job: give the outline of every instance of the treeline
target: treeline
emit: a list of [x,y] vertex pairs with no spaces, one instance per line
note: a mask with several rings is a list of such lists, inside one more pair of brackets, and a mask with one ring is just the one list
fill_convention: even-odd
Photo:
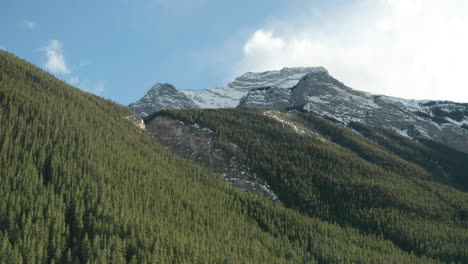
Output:
[[[343,226],[356,228],[367,234],[375,235],[391,241],[404,251],[413,252],[420,256],[429,256],[444,261],[468,262],[468,194],[454,187],[443,180],[441,170],[430,171],[433,166],[423,160],[425,154],[431,151],[413,153],[420,155],[412,159],[404,155],[392,141],[387,141],[390,146],[384,147],[348,129],[311,114],[294,112],[296,114],[278,113],[276,115],[291,124],[308,127],[310,133],[299,133],[289,125],[281,123],[265,114],[265,110],[244,108],[238,109],[195,110],[166,110],[155,115],[165,115],[190,123],[196,123],[210,128],[216,132],[218,145],[224,149],[230,151],[251,167],[257,174],[266,180],[285,205],[312,217]],[[466,162],[464,155],[454,155],[445,159],[456,159],[455,163]],[[456,169],[455,179],[461,177],[462,171]],[[231,143],[236,144],[240,148],[233,149]],[[421,150],[429,147],[417,144]],[[441,164],[449,164],[440,159]]]
[[[0,263],[385,263],[438,263],[438,260],[404,251],[379,235],[364,234],[355,228],[342,226],[306,215],[232,188],[218,178],[192,163],[176,157],[154,142],[150,137],[122,118],[131,114],[128,109],[72,87],[28,63],[8,53],[0,51]],[[258,143],[252,146],[252,152],[269,138],[270,133],[278,137],[284,136],[283,130],[270,132],[266,126],[264,131],[256,136]],[[278,167],[275,178],[285,172],[283,177],[299,188],[303,178],[294,179],[284,167]],[[298,201],[304,201],[303,209],[311,215],[307,191],[299,196],[290,195]],[[449,257],[462,260],[458,243]],[[270,168],[269,161],[259,157],[258,168]],[[229,120],[243,112],[219,112]],[[462,234],[453,223],[454,245]],[[300,150],[294,154],[304,160]],[[247,112],[255,119],[259,114]],[[274,123],[266,119],[267,124],[275,127]],[[283,145],[285,152],[291,148],[287,145]],[[219,137],[227,142],[227,135]],[[285,191],[290,187],[289,183],[283,187]],[[326,206],[315,205],[325,211]]]

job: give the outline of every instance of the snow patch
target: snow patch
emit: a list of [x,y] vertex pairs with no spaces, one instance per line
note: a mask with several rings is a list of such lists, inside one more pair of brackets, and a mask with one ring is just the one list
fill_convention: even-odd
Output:
[[201,108],[233,108],[237,106],[242,97],[244,97],[248,92],[235,90],[227,87],[218,87],[214,88],[209,88],[197,91],[193,90],[180,90],[196,104]]

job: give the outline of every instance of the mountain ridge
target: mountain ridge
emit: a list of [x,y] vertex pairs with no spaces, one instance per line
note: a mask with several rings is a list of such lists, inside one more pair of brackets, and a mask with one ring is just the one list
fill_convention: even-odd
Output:
[[[220,87],[208,88],[200,90],[172,90],[175,103],[182,93],[190,99],[192,103],[188,103],[184,97],[185,104],[192,107],[184,107],[186,108],[233,108],[238,106],[243,97],[247,95],[250,90],[260,88],[265,86],[283,88],[291,87],[298,83],[302,77],[308,73],[315,72],[322,72],[327,70],[322,67],[303,67],[299,68],[284,68],[280,70],[261,72],[248,72],[238,77],[233,81],[229,83],[224,87]],[[148,93],[160,87],[156,85],[151,88],[147,94],[139,100],[129,106],[136,114],[142,117],[148,116],[153,112],[163,109],[174,109],[182,108],[179,104],[171,105],[166,103],[168,98],[161,98],[161,103],[157,97],[152,98],[152,102],[148,100]],[[149,114],[141,109],[151,109]]]
[[[324,67],[304,67],[302,68],[286,68],[276,71],[259,72],[255,73],[249,72],[238,77],[225,87],[209,88],[197,91],[187,90],[174,91],[174,102],[182,93],[186,95],[185,102],[190,102],[182,105],[160,104],[164,107],[152,107],[147,105],[148,112],[154,112],[162,109],[255,107],[280,109],[299,108],[331,118],[347,126],[351,122],[360,122],[368,125],[390,129],[414,140],[423,138],[433,140],[464,152],[468,153],[468,104],[445,101],[413,100],[374,94],[353,89],[347,86],[330,75]],[[136,114],[143,116],[151,115],[147,113],[143,114],[130,105]],[[136,104],[145,105],[141,100]]]

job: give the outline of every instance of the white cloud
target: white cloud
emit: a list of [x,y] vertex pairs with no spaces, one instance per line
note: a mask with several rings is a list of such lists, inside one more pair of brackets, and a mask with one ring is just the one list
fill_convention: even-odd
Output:
[[32,21],[28,20],[24,20],[23,23],[23,24],[26,28],[30,30],[34,30],[36,26],[36,23]]
[[275,52],[284,48],[285,44],[281,38],[277,38],[273,37],[273,32],[267,31],[261,29],[256,31],[250,39],[245,45],[243,49],[246,55],[250,55],[265,52]]
[[465,71],[468,60],[468,31],[465,27],[468,23],[468,0],[355,0],[350,5],[319,13],[315,10],[304,19],[300,16],[295,16],[288,19],[278,19],[253,33],[243,47],[243,58],[239,71],[259,71],[297,66],[325,66],[335,77],[354,88],[371,92],[416,99],[439,99],[468,102],[468,90],[465,86]]
[[[72,73],[65,62],[64,56],[62,52],[62,48],[63,46],[61,42],[57,40],[50,40],[47,46],[43,49],[47,58],[47,62],[45,63],[44,67],[52,73],[57,74],[70,74]],[[105,86],[103,82],[98,82],[94,84],[87,80],[81,80],[78,76],[74,75],[69,78],[67,82],[71,85],[79,88],[84,91],[98,95],[102,94],[105,90]],[[83,60],[79,62],[79,66],[82,67],[87,66],[90,62]]]
[[62,52],[62,44],[60,41],[56,40],[50,40],[48,45],[44,48],[45,54],[47,58],[47,62],[45,63],[44,67],[52,73],[57,74],[68,74],[71,72],[66,64],[64,56]]

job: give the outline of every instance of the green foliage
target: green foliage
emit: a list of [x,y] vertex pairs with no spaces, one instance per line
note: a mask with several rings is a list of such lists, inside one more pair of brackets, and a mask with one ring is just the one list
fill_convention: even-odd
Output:
[[[0,51],[0,263],[439,263],[434,259],[405,252],[380,235],[362,234],[357,228],[345,227],[301,214],[295,211],[232,188],[220,179],[192,163],[173,156],[124,118],[131,114],[128,109],[71,87],[32,65],[8,53]],[[461,256],[458,244],[448,256]],[[288,180],[298,188],[303,178]],[[443,226],[458,232],[457,225]],[[281,137],[283,132],[272,132],[272,136]],[[453,233],[455,244],[460,234]],[[220,139],[226,138],[222,131]],[[269,119],[266,124],[274,125]],[[283,172],[277,171],[276,178]]]
[[[348,129],[311,114],[295,112],[295,115],[280,113],[275,116],[284,119],[282,123],[266,114],[265,110],[255,109],[218,109],[216,110],[169,110],[155,114],[169,116],[186,122],[195,123],[211,128],[216,132],[218,145],[238,157],[269,183],[282,202],[288,207],[328,222],[337,223],[344,227],[352,226],[367,234],[375,235],[391,241],[402,250],[447,261],[468,262],[468,194],[453,187],[443,178],[441,170],[431,171],[432,166],[424,160],[425,154],[444,152],[415,143],[411,144],[427,151],[413,153],[396,150],[403,147],[390,140],[386,148]],[[426,156],[442,164],[458,164],[468,159],[462,154],[442,157],[436,155]],[[299,133],[291,125],[304,124],[310,128],[309,133]],[[453,178],[460,178],[463,171],[454,167]],[[231,143],[240,147],[233,150]]]

